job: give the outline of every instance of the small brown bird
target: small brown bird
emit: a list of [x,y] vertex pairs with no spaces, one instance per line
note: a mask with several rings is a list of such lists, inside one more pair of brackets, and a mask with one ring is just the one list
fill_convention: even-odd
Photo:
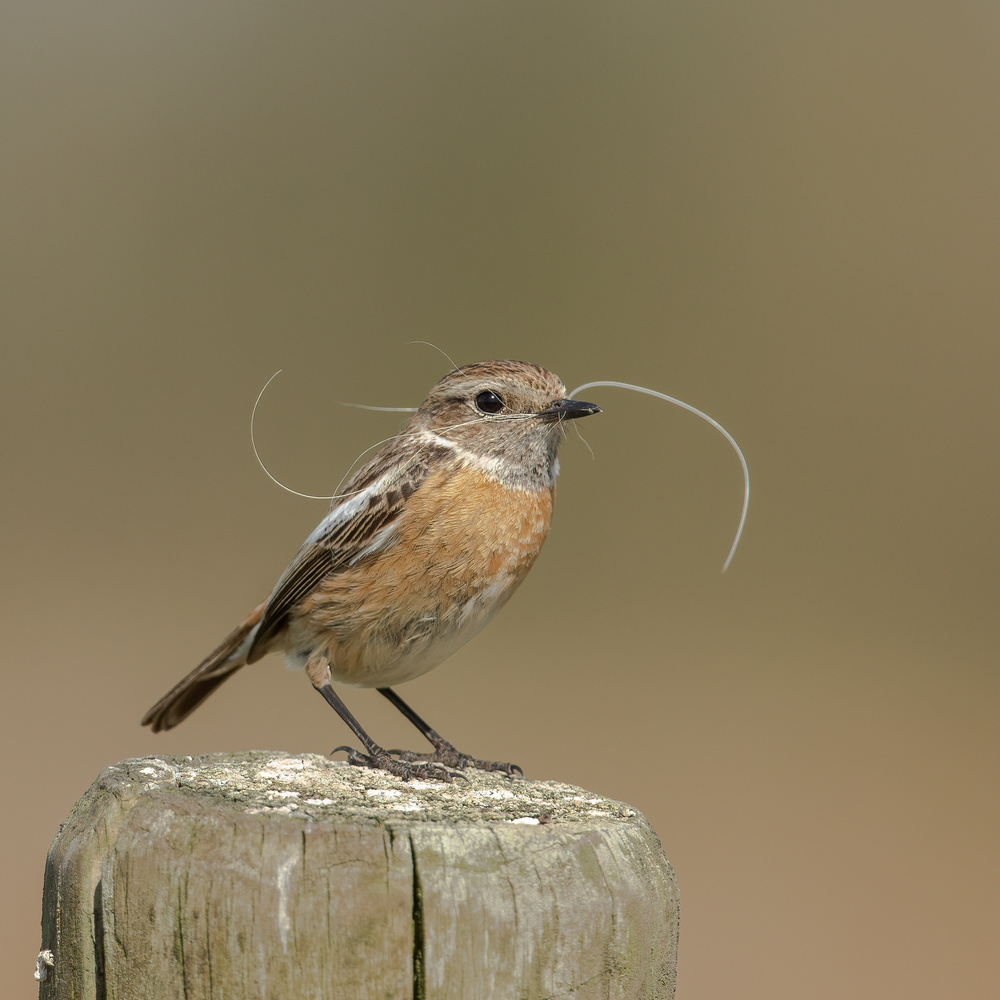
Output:
[[[509,359],[465,365],[446,374],[402,429],[350,479],[327,516],[309,536],[268,597],[212,653],[147,712],[141,723],[156,732],[176,726],[230,675],[272,651],[283,651],[290,666],[304,668],[312,683],[355,734],[366,752],[346,747],[349,763],[385,770],[398,776],[450,780],[449,767],[474,767],[513,774],[517,765],[475,759],[458,751],[420,718],[390,687],[428,672],[481,630],[524,579],[549,532],[558,468],[557,449],[564,433],[564,421],[600,412],[600,406],[567,398],[560,378],[543,368]],[[432,754],[385,750],[371,739],[332,688],[331,681],[357,687],[374,687],[405,715],[435,748]]]

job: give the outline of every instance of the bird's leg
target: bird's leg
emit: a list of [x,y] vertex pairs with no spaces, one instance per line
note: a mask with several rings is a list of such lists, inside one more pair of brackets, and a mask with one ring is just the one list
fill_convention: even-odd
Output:
[[336,747],[331,753],[343,750],[347,752],[347,759],[350,764],[384,771],[406,780],[413,778],[438,780],[450,782],[453,776],[443,764],[436,761],[412,762],[397,758],[374,742],[332,688],[330,681],[329,665],[324,658],[313,656],[307,661],[306,670],[315,688],[334,709],[363,745],[367,753],[363,753],[349,746]]
[[376,688],[388,700],[413,724],[435,749],[432,754],[420,754],[409,751],[393,750],[388,752],[394,755],[402,762],[422,761],[427,763],[460,768],[474,767],[486,771],[498,771],[512,778],[516,772],[523,777],[523,771],[518,765],[503,762],[479,760],[459,751],[432,728],[405,702],[390,688]]

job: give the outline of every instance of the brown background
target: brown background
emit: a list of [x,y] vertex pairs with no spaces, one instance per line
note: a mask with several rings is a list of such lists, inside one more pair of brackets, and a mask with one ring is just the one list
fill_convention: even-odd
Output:
[[[643,382],[704,408],[728,426],[746,450],[755,484],[746,538],[728,575],[718,573],[739,511],[739,466],[719,435],[684,412],[614,389],[588,391],[606,411],[566,442],[555,529],[539,563],[514,601],[478,640],[403,693],[458,745],[630,801],[649,816],[680,876],[683,906],[678,999],[998,996],[998,476],[1000,17],[996,3],[619,3],[10,3],[4,5],[0,60],[3,227],[2,407],[4,575],[2,996],[32,996],[43,857],[60,820],[102,767],[127,756],[261,747],[324,752],[348,735],[304,680],[272,660],[238,677],[177,731],[156,737],[138,727],[139,715],[262,597],[327,505],[282,493],[256,466],[247,437],[250,406],[268,376],[283,368],[258,411],[258,445],[275,475],[306,493],[330,493],[358,451],[395,430],[400,417],[341,408],[335,400],[414,405],[449,365],[424,339],[463,362],[505,355],[549,365],[571,386],[601,378]],[[372,692],[347,692],[351,707],[385,743],[412,742],[409,727]]]

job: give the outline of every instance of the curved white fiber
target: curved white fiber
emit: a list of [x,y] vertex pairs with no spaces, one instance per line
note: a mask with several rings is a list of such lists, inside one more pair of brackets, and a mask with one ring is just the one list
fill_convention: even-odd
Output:
[[722,573],[727,570],[733,558],[742,534],[748,510],[750,487],[748,466],[742,451],[730,433],[716,420],[697,408],[672,396],[644,387],[617,381],[592,381],[579,386],[569,394],[569,398],[574,398],[578,393],[590,388],[603,386],[621,388],[647,394],[678,406],[705,420],[722,434],[737,454],[742,468],[744,480],[744,494],[742,510],[734,540],[722,568]]
[[282,370],[278,369],[268,380],[260,391],[253,407],[250,420],[250,431],[252,447],[257,461],[264,472],[274,483],[284,490],[300,497],[310,499],[333,500],[334,496],[324,496],[308,495],[295,490],[283,484],[272,475],[262,461],[255,443],[254,426],[254,419],[259,402],[268,386]]
[[355,408],[381,412],[405,412],[410,413],[415,412],[418,408],[413,406],[397,407],[382,406],[341,401],[337,401],[339,405],[351,408]]

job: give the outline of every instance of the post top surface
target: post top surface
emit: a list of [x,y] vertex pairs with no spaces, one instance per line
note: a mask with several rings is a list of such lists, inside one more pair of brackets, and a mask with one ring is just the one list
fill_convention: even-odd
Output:
[[123,798],[134,798],[157,792],[179,793],[207,804],[229,805],[249,814],[282,814],[313,820],[345,818],[376,823],[458,823],[507,822],[526,825],[602,825],[645,821],[632,806],[574,786],[553,781],[533,781],[470,769],[450,783],[431,781],[405,781],[384,773],[357,767],[314,754],[293,754],[276,751],[247,751],[189,756],[153,756],[124,760],[105,769],[95,783]]

